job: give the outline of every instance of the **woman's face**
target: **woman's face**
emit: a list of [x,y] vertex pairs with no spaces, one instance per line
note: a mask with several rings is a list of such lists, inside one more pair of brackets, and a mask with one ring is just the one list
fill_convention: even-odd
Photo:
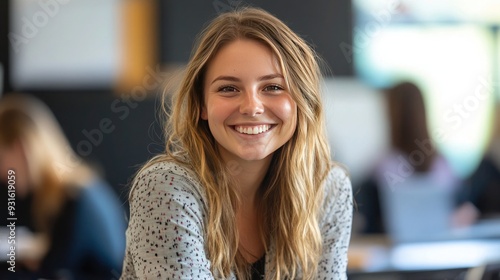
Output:
[[277,58],[268,47],[254,40],[242,39],[230,43],[221,48],[211,61],[207,69],[204,82],[204,106],[201,113],[202,119],[207,120],[211,132],[218,144],[224,160],[236,160],[257,161],[270,158],[273,153],[290,139],[296,129],[297,119],[297,107],[286,86]]

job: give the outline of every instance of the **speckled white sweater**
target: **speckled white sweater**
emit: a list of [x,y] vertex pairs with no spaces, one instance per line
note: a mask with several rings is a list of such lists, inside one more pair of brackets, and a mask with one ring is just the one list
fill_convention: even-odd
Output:
[[[174,163],[156,163],[140,173],[135,183],[133,195],[130,202],[130,219],[126,235],[126,252],[121,279],[125,280],[134,279],[214,279],[210,269],[210,262],[205,251],[205,230],[208,208],[202,187],[191,171]],[[326,181],[324,210],[319,222],[323,239],[323,254],[318,267],[317,279],[346,279],[347,253],[351,230],[353,200],[350,180],[341,168],[336,167],[331,170]],[[266,254],[265,274],[269,275],[274,271],[270,263],[274,253],[272,247]]]

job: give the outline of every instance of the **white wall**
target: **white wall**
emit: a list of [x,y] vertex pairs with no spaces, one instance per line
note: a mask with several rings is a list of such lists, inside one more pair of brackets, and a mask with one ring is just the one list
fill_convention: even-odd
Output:
[[114,84],[119,72],[121,56],[120,27],[120,0],[17,0],[11,2],[11,31],[9,35],[11,50],[12,82],[14,89],[33,88],[43,89],[64,88],[87,88],[108,87]]
[[354,78],[332,78],[325,80],[324,95],[324,102],[327,124],[327,129],[330,143],[332,150],[332,158],[347,166],[354,185],[366,176],[377,160],[389,147],[389,138],[388,134],[389,130],[385,106],[381,93],[364,85],[358,80]]

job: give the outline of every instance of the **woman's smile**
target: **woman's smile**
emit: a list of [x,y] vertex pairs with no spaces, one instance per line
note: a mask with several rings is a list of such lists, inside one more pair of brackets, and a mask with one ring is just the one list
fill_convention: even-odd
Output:
[[263,124],[265,125],[235,125],[234,128],[237,131],[242,134],[252,135],[256,135],[264,133],[270,130],[272,126],[268,124]]

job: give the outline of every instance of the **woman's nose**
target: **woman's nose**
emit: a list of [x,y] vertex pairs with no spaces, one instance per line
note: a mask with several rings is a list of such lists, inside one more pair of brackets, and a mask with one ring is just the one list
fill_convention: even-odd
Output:
[[253,92],[249,92],[245,93],[242,97],[242,100],[240,106],[240,113],[244,115],[255,116],[263,113],[264,111],[264,107],[261,98],[257,92],[251,91]]

